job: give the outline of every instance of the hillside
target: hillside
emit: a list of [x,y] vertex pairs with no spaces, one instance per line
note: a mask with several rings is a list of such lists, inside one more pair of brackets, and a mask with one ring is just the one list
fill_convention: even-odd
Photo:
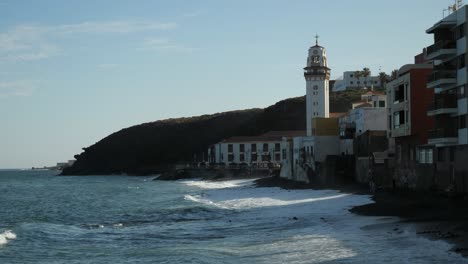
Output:
[[[194,117],[170,119],[141,124],[123,129],[108,136],[90,147],[84,148],[84,152],[75,156],[77,160],[73,166],[64,170],[62,175],[104,175],[125,173],[129,174],[142,175],[153,173],[166,169],[169,165],[179,162],[185,162],[206,156],[206,151],[209,145],[231,136],[256,135],[272,130],[305,130],[305,97],[297,97],[284,100],[264,109],[253,109],[212,114]],[[359,100],[362,91],[350,91],[330,94],[330,112],[343,112],[349,109],[352,101]]]

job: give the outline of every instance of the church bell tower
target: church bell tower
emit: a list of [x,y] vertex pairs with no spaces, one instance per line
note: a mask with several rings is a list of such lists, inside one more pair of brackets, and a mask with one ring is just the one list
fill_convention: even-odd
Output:
[[307,65],[304,69],[304,75],[306,82],[306,112],[307,136],[312,136],[312,119],[318,117],[329,117],[329,89],[330,69],[328,68],[325,48],[318,45],[318,35],[315,35],[316,41],[315,46],[310,47],[308,51]]

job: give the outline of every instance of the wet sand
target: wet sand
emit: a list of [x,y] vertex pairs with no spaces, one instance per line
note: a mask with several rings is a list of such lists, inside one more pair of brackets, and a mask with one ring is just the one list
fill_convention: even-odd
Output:
[[[393,226],[389,226],[389,232],[393,232],[397,233],[401,231],[403,225],[415,225],[417,234],[436,240],[441,239],[446,241],[454,245],[452,250],[468,258],[468,199],[465,197],[450,197],[443,193],[408,191],[410,190],[400,190],[396,191],[388,190],[379,190],[371,196],[375,203],[358,206],[353,207],[350,211],[355,214],[371,216],[389,216],[398,217],[402,219]],[[370,194],[367,187],[355,184],[335,186],[319,186],[294,182],[276,177],[270,177],[257,180],[255,184],[259,187],[279,187],[287,189],[336,189],[346,193],[365,194]]]

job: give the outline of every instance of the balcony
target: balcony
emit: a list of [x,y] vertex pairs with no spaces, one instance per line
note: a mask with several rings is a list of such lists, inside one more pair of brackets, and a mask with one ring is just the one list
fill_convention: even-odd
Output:
[[439,129],[429,130],[428,133],[428,143],[434,145],[438,146],[454,145],[458,143],[458,139],[457,132],[455,128],[437,128]]
[[432,102],[429,106],[427,115],[430,116],[438,115],[443,114],[452,114],[457,113],[458,110],[457,105],[457,100],[456,95],[448,94],[450,95],[444,95],[440,98],[439,98]]
[[451,16],[453,17],[447,16],[449,17],[446,17],[435,24],[430,28],[426,30],[426,33],[431,34],[435,32],[437,30],[454,28],[452,27],[456,26],[456,22],[457,23],[456,17]]
[[330,74],[330,69],[326,67],[308,67],[304,68],[304,75],[305,77],[310,76],[327,76],[327,78]]
[[456,55],[456,42],[452,41],[445,40],[441,40],[432,45],[428,47],[427,48],[427,57],[426,55],[427,60],[443,60]]
[[457,75],[456,71],[450,70],[440,70],[433,73],[428,77],[427,84],[427,88],[447,88],[451,86],[455,86],[457,82]]

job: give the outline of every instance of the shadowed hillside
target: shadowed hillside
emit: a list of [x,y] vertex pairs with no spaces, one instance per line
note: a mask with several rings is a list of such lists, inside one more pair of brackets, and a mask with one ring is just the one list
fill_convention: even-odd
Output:
[[[123,129],[108,136],[90,147],[84,148],[84,152],[75,156],[77,160],[73,166],[64,170],[62,175],[96,175],[119,174],[123,173],[143,175],[158,172],[165,169],[172,164],[180,162],[189,162],[195,159],[200,160],[205,157],[208,146],[230,136],[238,136],[257,135],[272,130],[305,130],[305,97],[297,97],[284,100],[264,109],[253,109],[238,111],[234,111],[194,117],[170,119],[142,124]],[[330,112],[343,112],[349,109],[352,101],[358,100],[361,91],[353,92],[330,93]]]

